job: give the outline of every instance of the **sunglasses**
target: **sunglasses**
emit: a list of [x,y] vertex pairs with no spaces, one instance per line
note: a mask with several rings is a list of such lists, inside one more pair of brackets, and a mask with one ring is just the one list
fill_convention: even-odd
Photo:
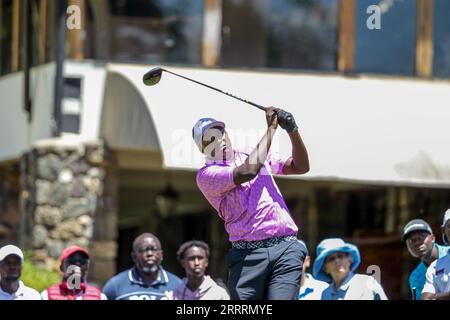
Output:
[[82,265],[86,265],[89,259],[82,257],[69,257],[67,260],[69,264],[73,265],[78,264]]

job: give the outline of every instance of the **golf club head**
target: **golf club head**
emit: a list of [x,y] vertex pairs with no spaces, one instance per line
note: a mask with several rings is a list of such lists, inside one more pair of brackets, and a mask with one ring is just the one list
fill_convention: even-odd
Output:
[[161,79],[163,69],[159,67],[156,67],[151,70],[144,75],[143,80],[144,84],[148,86],[153,86],[159,83]]

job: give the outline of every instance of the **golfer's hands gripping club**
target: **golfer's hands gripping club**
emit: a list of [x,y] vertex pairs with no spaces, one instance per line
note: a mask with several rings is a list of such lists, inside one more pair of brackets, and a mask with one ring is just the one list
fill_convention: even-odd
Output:
[[296,123],[293,115],[289,112],[285,111],[281,109],[276,109],[277,116],[280,127],[287,131],[289,133],[291,133],[298,130],[298,127]]
[[279,121],[278,120],[277,111],[276,111],[277,109],[273,107],[268,107],[266,110],[266,119],[268,127],[269,128],[275,130],[277,129]]

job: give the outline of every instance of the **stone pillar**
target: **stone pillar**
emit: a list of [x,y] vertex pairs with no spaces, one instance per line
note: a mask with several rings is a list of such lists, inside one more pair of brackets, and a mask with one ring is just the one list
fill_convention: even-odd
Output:
[[33,250],[33,261],[52,269],[58,269],[59,265],[58,259],[64,247],[75,244],[88,249],[91,254],[91,267],[89,279],[100,284],[115,273],[116,242],[117,232],[116,220],[117,212],[117,173],[115,160],[103,141],[88,142],[68,141],[63,137],[39,142],[27,153],[22,156],[22,207],[24,211],[22,226],[21,242],[24,247]]

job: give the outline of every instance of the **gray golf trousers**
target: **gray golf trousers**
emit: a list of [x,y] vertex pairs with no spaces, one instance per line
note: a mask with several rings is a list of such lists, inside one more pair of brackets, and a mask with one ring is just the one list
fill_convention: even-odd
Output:
[[298,241],[289,241],[280,243],[272,247],[249,250],[239,250],[232,248],[227,255],[227,260],[229,272],[228,286],[232,300],[297,300],[298,298],[302,269],[304,260],[307,254],[306,248]]

